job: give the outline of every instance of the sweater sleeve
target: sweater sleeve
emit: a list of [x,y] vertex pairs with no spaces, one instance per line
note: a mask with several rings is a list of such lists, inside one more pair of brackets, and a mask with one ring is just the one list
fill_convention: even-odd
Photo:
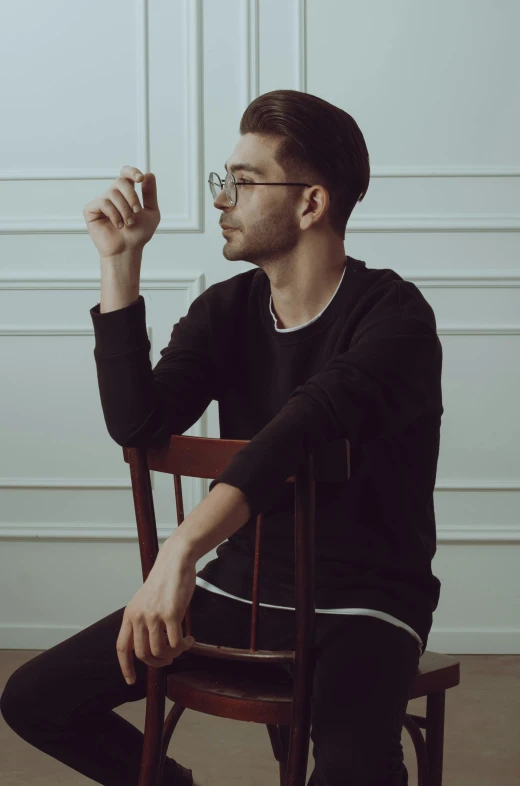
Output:
[[[326,442],[343,438],[354,444],[391,436],[427,412],[442,412],[441,387],[442,348],[437,335],[433,313],[425,300],[419,307],[422,317],[417,317],[417,287],[402,280],[393,284],[390,290],[359,322],[348,349],[332,358],[319,373],[309,378],[306,383],[296,387],[279,413],[236,454],[226,468],[210,484],[210,490],[221,481],[240,488],[247,498],[253,515],[268,509],[276,498],[288,477],[295,474],[305,457],[306,444],[312,453]],[[401,297],[411,293],[410,306],[402,306]]]
[[198,420],[214,397],[214,376],[210,359],[208,322],[203,292],[190,306],[187,315],[182,317],[174,326],[168,346],[160,351],[161,358],[152,370],[150,355],[151,346],[146,329],[145,302],[143,296],[126,307],[101,314],[99,303],[90,310],[95,336],[94,353],[102,408],[108,432],[119,446],[159,445],[168,442],[170,434],[182,434]]

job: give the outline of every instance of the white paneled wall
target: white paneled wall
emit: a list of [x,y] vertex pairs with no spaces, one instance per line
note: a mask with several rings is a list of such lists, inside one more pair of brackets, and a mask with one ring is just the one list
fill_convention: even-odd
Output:
[[[128,602],[142,582],[128,464],[106,431],[98,393],[89,309],[99,301],[99,258],[82,219],[82,206],[106,189],[126,163],[156,173],[162,221],[143,256],[141,290],[145,298],[153,366],[175,323],[203,288],[251,268],[247,262],[228,262],[207,181],[209,171],[220,171],[237,141],[240,116],[251,100],[268,90],[291,88],[318,95],[352,113],[365,137],[373,166],[370,189],[350,220],[344,250],[374,268],[390,267],[419,286],[435,312],[444,353],[441,449],[435,495],[439,547],[432,568],[443,584],[428,649],[453,653],[520,653],[520,419],[517,414],[520,397],[520,105],[517,97],[519,5],[515,0],[437,0],[372,0],[368,4],[343,0],[78,0],[19,0],[0,4],[1,121],[0,126],[0,314],[2,445],[0,460],[0,648],[47,648]],[[171,481],[152,472],[159,537],[164,539],[176,525]],[[216,402],[188,433],[219,437]],[[184,480],[187,514],[201,498],[208,484]]]

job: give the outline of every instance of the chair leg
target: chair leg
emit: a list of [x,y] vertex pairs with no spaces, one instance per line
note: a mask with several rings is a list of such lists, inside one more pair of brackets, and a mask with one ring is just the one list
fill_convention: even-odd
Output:
[[279,733],[279,726],[270,724],[266,724],[269,735],[274,756],[277,761],[280,761],[282,754],[281,743]]
[[147,693],[145,717],[145,726],[140,771],[138,781],[138,786],[157,786],[161,770],[162,736],[164,721],[166,677],[162,670],[148,666],[147,673]]
[[164,767],[168,749],[172,734],[175,729],[178,722],[185,709],[186,708],[178,703],[174,703],[164,722],[162,740],[162,747],[161,754],[159,776],[158,774],[157,784],[161,784],[163,776]]
[[426,743],[417,720],[424,720],[417,716],[406,713],[403,726],[407,731],[412,741],[415,751],[417,767],[417,780],[418,786],[431,786],[430,782],[428,758]]
[[445,719],[445,690],[438,693],[427,695],[426,720],[426,743],[428,754],[430,777],[430,786],[442,786],[443,766],[444,727]]
[[167,676],[165,670],[148,666],[147,673],[147,691],[143,748],[140,771],[138,781],[138,786],[158,786],[162,781],[167,751],[172,734],[185,707],[175,702],[166,718],[164,718],[166,694]]
[[280,781],[280,786],[286,786],[286,775],[289,749],[290,731],[290,727],[286,725],[278,726],[279,730],[282,749],[282,755],[279,763]]
[[288,754],[289,747],[290,727],[270,724],[266,724],[275,758],[279,762],[280,786],[285,786],[285,782]]

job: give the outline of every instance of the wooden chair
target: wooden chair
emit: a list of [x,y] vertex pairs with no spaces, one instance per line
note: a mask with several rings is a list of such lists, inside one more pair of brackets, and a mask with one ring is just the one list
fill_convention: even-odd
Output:
[[[295,487],[295,650],[257,650],[256,645],[259,604],[259,573],[262,527],[262,514],[257,515],[253,579],[250,649],[240,649],[194,642],[189,652],[208,657],[207,668],[167,674],[166,669],[148,666],[144,744],[138,786],[156,786],[160,784],[168,746],[178,721],[186,708],[221,717],[266,724],[275,759],[279,762],[280,786],[305,786],[311,727],[311,700],[314,665],[314,541],[315,483],[313,479],[313,455],[309,453],[294,477],[287,478]],[[124,460],[129,463],[143,576],[145,582],[159,551],[149,470],[173,474],[178,524],[184,521],[181,476],[213,479],[227,466],[236,452],[246,445],[247,441],[172,435],[167,446],[123,447]],[[406,714],[404,726],[410,734],[417,758],[418,786],[442,786],[445,690],[459,684],[459,662],[447,656],[427,651],[422,656],[409,699],[427,695],[426,717]],[[184,635],[191,635],[191,617],[188,605],[184,621]],[[282,679],[284,673],[276,664],[292,664],[292,674]],[[164,719],[166,697],[175,703]],[[349,443],[347,439],[347,480],[350,476]],[[426,741],[419,729],[426,729]]]

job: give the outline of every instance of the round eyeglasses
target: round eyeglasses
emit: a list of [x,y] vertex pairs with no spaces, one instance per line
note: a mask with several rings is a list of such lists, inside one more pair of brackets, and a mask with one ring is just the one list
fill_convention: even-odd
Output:
[[215,200],[222,189],[224,184],[226,196],[230,205],[233,206],[236,204],[237,198],[236,179],[232,173],[227,173],[223,184],[219,175],[215,172],[211,172],[208,181],[213,198]]
[[303,183],[282,182],[272,183],[274,182],[249,183],[237,183],[233,173],[227,173],[223,184],[219,175],[215,172],[211,172],[208,179],[210,190],[214,201],[224,186],[228,203],[232,206],[236,205],[238,194],[237,185],[253,186],[258,185],[301,186],[310,187],[311,184]]

